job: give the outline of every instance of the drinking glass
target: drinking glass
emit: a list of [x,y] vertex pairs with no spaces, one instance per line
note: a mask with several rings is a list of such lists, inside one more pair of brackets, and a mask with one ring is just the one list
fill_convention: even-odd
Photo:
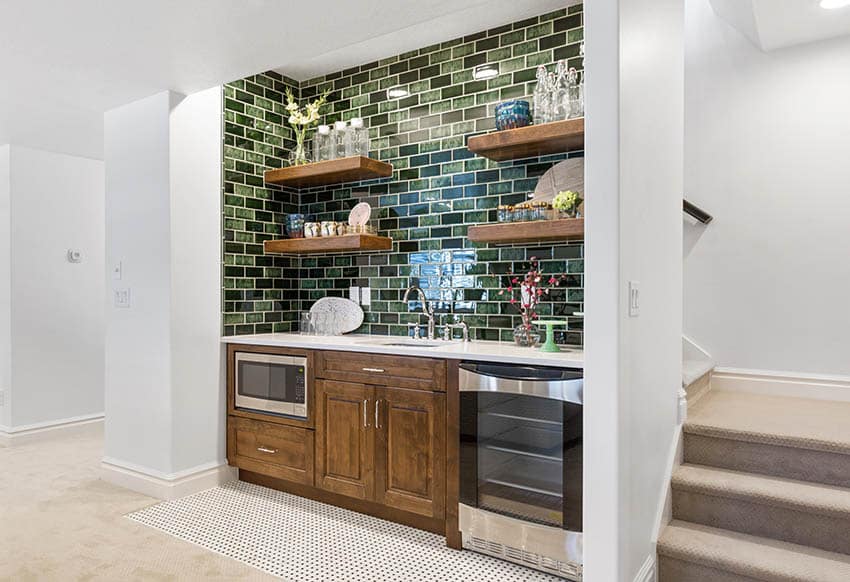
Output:
[[328,314],[324,313],[314,313],[312,317],[313,317],[313,324],[315,331],[315,335],[328,335],[328,331],[327,327],[328,323]]
[[299,325],[299,331],[300,335],[315,335],[314,324],[310,312],[302,312]]
[[289,214],[288,217],[287,230],[289,238],[303,238],[304,234],[305,216],[302,214]]

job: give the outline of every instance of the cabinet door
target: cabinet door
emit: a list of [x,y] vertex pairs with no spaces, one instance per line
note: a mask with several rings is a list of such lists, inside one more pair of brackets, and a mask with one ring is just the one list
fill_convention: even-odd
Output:
[[434,518],[444,518],[445,512],[445,394],[395,388],[376,388],[376,500],[384,505]]
[[374,388],[366,385],[333,381],[317,381],[316,480],[317,486],[328,491],[360,499],[372,500],[374,496],[374,431],[372,427],[373,420]]

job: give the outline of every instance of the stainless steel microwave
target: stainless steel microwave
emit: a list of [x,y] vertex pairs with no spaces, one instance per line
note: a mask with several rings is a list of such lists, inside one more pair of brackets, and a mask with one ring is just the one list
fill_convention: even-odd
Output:
[[308,418],[308,376],[307,359],[302,357],[240,352],[235,353],[235,407],[241,409],[304,418]]

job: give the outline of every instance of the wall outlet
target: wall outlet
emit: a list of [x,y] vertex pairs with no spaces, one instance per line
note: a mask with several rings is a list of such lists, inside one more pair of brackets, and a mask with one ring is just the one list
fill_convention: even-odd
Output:
[[360,287],[356,286],[350,286],[349,291],[349,299],[356,303],[360,303]]
[[122,289],[116,289],[113,291],[114,303],[115,308],[128,308],[131,306],[130,293],[130,288],[124,288]]
[[367,306],[371,306],[371,291],[370,287],[360,287],[360,301],[361,305]]
[[640,314],[640,283],[637,281],[629,281],[629,317],[638,317]]

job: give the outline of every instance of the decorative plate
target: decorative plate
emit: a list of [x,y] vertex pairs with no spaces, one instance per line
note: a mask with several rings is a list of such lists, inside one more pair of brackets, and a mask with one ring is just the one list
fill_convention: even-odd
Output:
[[369,221],[371,214],[371,207],[369,203],[365,202],[361,202],[354,206],[350,212],[348,223],[352,226],[363,226]]
[[354,331],[363,323],[364,315],[362,308],[355,302],[345,298],[333,297],[324,297],[315,302],[310,311],[311,316],[318,314],[331,314],[339,323],[340,332],[344,334]]
[[571,158],[558,163],[548,170],[539,180],[534,193],[533,200],[551,202],[560,191],[569,190],[577,192],[585,198],[584,183],[584,158]]

